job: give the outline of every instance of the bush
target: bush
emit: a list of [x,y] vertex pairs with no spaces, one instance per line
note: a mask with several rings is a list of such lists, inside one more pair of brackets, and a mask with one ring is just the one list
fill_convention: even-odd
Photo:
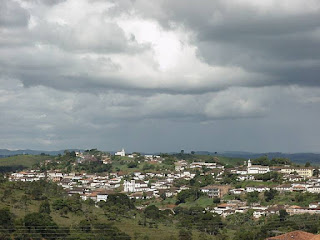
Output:
[[159,219],[160,215],[160,213],[159,208],[154,205],[149,205],[144,211],[145,216],[148,218],[155,219]]

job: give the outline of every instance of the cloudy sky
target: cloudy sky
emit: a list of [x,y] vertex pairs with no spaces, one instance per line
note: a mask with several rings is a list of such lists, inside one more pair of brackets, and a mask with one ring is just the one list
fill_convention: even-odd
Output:
[[308,151],[320,153],[320,0],[314,0],[159,0],[0,0],[0,148],[53,150],[69,148],[98,148],[104,150],[117,150],[123,147],[129,151],[152,151],[207,150],[212,151],[235,150],[262,152],[272,151],[295,152]]

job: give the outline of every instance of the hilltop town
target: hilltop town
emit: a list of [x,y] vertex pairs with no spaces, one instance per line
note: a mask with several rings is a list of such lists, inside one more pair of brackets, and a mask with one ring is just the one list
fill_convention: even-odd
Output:
[[[168,203],[161,206],[162,209],[173,209],[172,203],[177,202],[180,196],[196,186],[202,196],[213,199],[214,203],[209,201],[207,206],[202,205],[209,211],[225,217],[237,213],[243,213],[253,209],[253,217],[257,218],[272,214],[279,214],[279,210],[285,210],[289,215],[306,213],[315,214],[320,214],[320,202],[303,202],[303,204],[294,201],[285,203],[277,204],[274,198],[282,195],[295,194],[320,194],[320,180],[316,167],[302,166],[293,165],[288,159],[274,159],[270,161],[263,159],[253,161],[249,159],[238,166],[229,166],[220,162],[218,157],[206,158],[207,161],[201,159],[201,155],[194,157],[197,161],[183,159],[184,156],[191,157],[187,154],[179,154],[175,156],[165,155],[142,155],[138,153],[126,154],[124,149],[112,155],[95,150],[84,152],[68,152],[63,156],[54,160],[47,160],[39,164],[38,168],[13,173],[8,176],[9,181],[15,181],[30,182],[42,180],[52,181],[59,185],[71,196],[77,194],[84,200],[92,199],[95,203],[107,200],[108,195],[116,193],[125,193],[130,199],[141,200],[139,207],[144,208],[143,200]],[[97,172],[89,168],[94,166],[97,168]],[[70,161],[68,165],[63,161]],[[112,169],[112,165],[119,166]]]
[[[199,155],[194,152],[187,153],[183,152],[171,154],[142,154],[138,152],[126,153],[125,149],[112,153],[100,151],[96,149],[89,149],[84,151],[66,151],[56,156],[51,156],[44,153],[37,155],[20,155],[0,159],[3,165],[0,190],[2,215],[10,220],[12,229],[21,228],[32,239],[40,234],[45,240],[49,236],[40,230],[54,225],[55,233],[54,239],[68,239],[97,239],[152,239],[180,239],[223,239],[228,240],[265,239],[277,236],[317,236],[320,225],[320,180],[318,167],[312,165],[308,162],[302,165],[297,164],[286,158],[269,158],[265,156],[253,159],[231,158],[217,155]],[[11,232],[6,230],[4,236],[20,239],[20,234],[16,229]],[[35,225],[40,224],[42,229],[27,228],[28,224]],[[36,222],[40,218],[46,218],[46,222]],[[105,228],[109,230],[110,236],[103,233]]]

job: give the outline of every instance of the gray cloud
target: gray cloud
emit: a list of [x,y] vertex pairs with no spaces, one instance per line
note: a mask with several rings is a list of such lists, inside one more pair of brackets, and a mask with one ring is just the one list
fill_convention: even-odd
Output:
[[42,4],[51,6],[57,4],[67,1],[65,0],[22,0],[23,2],[35,4]]
[[[155,4],[140,0],[141,1],[97,1],[90,3],[86,1],[59,1],[60,4],[43,9],[42,1],[26,1],[33,4],[27,8],[12,1],[4,1],[8,14],[3,15],[3,22],[28,23],[26,16],[32,19],[28,27],[20,30],[6,26],[6,35],[0,39],[2,44],[2,56],[1,60],[2,72],[22,80],[26,86],[33,85],[45,85],[61,89],[72,88],[85,89],[110,88],[128,90],[148,89],[159,92],[198,93],[223,90],[232,86],[249,86],[287,85],[294,84],[318,86],[320,55],[319,3],[313,1],[303,4],[304,8],[300,9],[302,2],[295,1],[289,5],[267,1],[256,4],[250,1],[208,1],[204,0],[200,3],[192,1],[160,1]],[[177,34],[174,41],[187,51],[195,51],[185,64],[173,71],[161,71],[161,60],[157,55],[156,39],[148,41],[139,39],[137,27],[126,27],[127,23],[138,18],[135,14],[157,21],[169,29],[165,30],[153,23],[154,29],[146,29],[144,23],[139,23],[144,31],[158,31],[158,36],[165,34],[169,35],[171,31],[187,29],[186,40]],[[66,9],[78,5],[87,9],[69,16]],[[135,75],[129,72],[134,65]],[[192,61],[198,61],[197,65],[192,64]],[[183,59],[184,55],[176,56]],[[191,72],[190,66],[194,67]]]
[[319,2],[315,0],[304,2],[293,0],[288,5],[286,1],[208,1],[150,1],[146,0],[126,1],[74,0],[58,1],[22,0],[2,0],[1,4],[0,25],[0,112],[0,129],[1,135],[0,146],[5,147],[56,149],[68,147],[98,147],[102,149],[115,149],[128,146],[130,150],[155,151],[168,151],[184,149],[281,151],[317,150],[320,146],[316,144],[319,134],[318,126],[320,94],[319,85],[320,53]]
[[[176,33],[168,32],[156,23],[150,23],[124,11],[117,16],[109,13],[115,6],[105,1],[88,2],[83,0],[81,1],[68,1],[49,7],[44,6],[35,2],[26,8],[16,3],[18,9],[23,8],[31,17],[28,26],[19,30],[10,27],[6,27],[7,34],[0,39],[2,44],[0,62],[1,72],[6,75],[18,78],[27,86],[36,85],[43,85],[63,89],[73,89],[93,91],[98,88],[108,88],[128,90],[143,90],[147,89],[157,92],[169,92],[200,93],[221,90],[233,85],[241,85],[254,79],[266,79],[263,75],[248,72],[242,69],[231,66],[213,68],[201,62],[195,54],[195,47],[180,38],[186,33]],[[70,15],[68,9],[72,7],[75,8],[74,13]],[[172,45],[172,52],[165,47]],[[77,9],[78,5],[82,7],[84,11]],[[136,25],[129,25],[136,20]],[[186,61],[180,62],[181,57]],[[146,35],[151,30],[150,36]],[[171,65],[167,64],[171,61]]]
[[7,27],[11,28],[24,27],[28,25],[29,17],[30,17],[28,11],[21,7],[17,2],[9,0],[1,0],[0,3],[0,27]]
[[166,18],[160,18],[159,21],[168,26],[173,22],[183,25],[195,33],[194,43],[198,48],[198,54],[205,61],[213,65],[228,65],[240,67],[250,72],[257,72],[270,76],[273,80],[273,84],[294,84],[319,86],[318,78],[320,66],[320,43],[319,39],[320,5],[318,1],[310,1],[304,2],[294,1],[289,3],[283,2],[262,1],[258,3],[251,1],[208,1],[204,0],[200,2],[188,1],[163,1],[162,6],[163,10],[167,12]]

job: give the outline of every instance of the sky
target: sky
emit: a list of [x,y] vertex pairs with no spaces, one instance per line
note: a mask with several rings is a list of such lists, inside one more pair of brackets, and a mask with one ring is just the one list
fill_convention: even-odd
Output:
[[291,152],[320,152],[320,0],[314,0],[157,0],[0,0],[0,148],[52,150],[71,148],[111,150],[118,150],[123,147],[128,151],[159,152],[202,150],[212,151]]

